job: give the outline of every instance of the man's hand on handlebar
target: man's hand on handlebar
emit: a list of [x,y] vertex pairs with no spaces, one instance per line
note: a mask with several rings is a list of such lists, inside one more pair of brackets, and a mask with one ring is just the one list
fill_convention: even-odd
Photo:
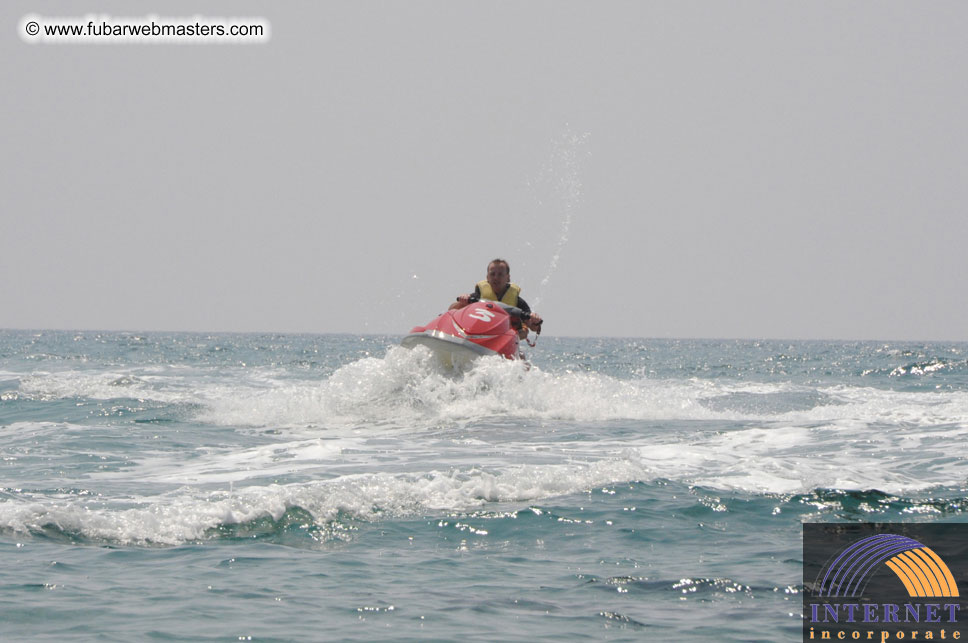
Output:
[[525,320],[525,324],[533,331],[540,334],[543,320],[537,313],[531,313],[529,317]]
[[480,299],[472,294],[462,294],[456,298],[456,302],[450,305],[449,308],[450,310],[459,309],[464,307],[479,300]]

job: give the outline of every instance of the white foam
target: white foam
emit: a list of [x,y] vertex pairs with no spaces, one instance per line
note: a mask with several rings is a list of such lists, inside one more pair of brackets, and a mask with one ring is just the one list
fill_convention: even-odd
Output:
[[550,421],[673,420],[779,420],[795,424],[855,420],[865,423],[924,425],[968,424],[968,393],[945,391],[904,392],[842,385],[816,388],[786,383],[737,382],[733,380],[621,378],[593,372],[526,370],[523,364],[495,358],[479,360],[467,374],[456,376],[436,368],[428,350],[391,347],[383,358],[365,358],[343,366],[324,379],[298,381],[279,369],[255,368],[198,370],[169,366],[138,370],[39,372],[21,376],[18,395],[40,399],[88,398],[99,400],[130,398],[199,407],[198,419],[210,424],[239,427],[324,427],[328,429],[374,427],[386,430],[466,422],[475,419],[508,417]]
[[[479,360],[474,368],[459,378],[434,370],[426,351],[391,348],[384,359],[369,358],[344,366],[323,382],[284,382],[272,389],[213,396],[200,419],[217,425],[248,426],[353,428],[430,427],[478,420],[508,418],[542,421],[604,422],[618,420],[665,421],[693,420],[780,421],[796,426],[850,420],[863,424],[908,425],[929,427],[944,424],[968,425],[968,392],[901,392],[863,387],[834,386],[819,389],[782,383],[742,383],[694,379],[686,380],[624,379],[593,372],[550,372],[535,368],[526,371],[521,364],[496,358]],[[763,404],[730,405],[731,395]]]
[[968,478],[968,460],[949,456],[950,445],[959,443],[968,437],[968,428],[934,430],[924,429],[913,435],[898,429],[889,430],[848,422],[814,427],[778,426],[735,430],[719,434],[703,434],[664,445],[638,447],[642,462],[656,476],[718,489],[739,490],[756,493],[804,493],[819,488],[877,490],[899,494],[912,493],[939,486],[959,486]]
[[38,532],[53,526],[65,532],[126,544],[137,543],[177,544],[206,538],[208,530],[223,525],[239,524],[267,517],[277,520],[290,508],[298,507],[309,512],[316,523],[322,525],[343,515],[364,521],[387,516],[401,516],[472,510],[491,502],[527,502],[586,490],[614,481],[635,478],[641,469],[632,462],[621,461],[599,461],[588,465],[555,465],[518,467],[504,472],[492,472],[476,469],[407,474],[378,473],[342,476],[332,480],[297,484],[248,487],[231,492],[200,493],[185,489],[177,495],[143,499],[137,508],[116,509],[106,506],[91,507],[87,502],[71,500],[36,502],[0,501],[0,527],[17,532]]
[[[59,399],[82,398],[105,400],[126,398],[148,400],[169,403],[190,402],[195,400],[195,393],[186,385],[173,376],[153,376],[141,374],[132,370],[120,370],[116,371],[82,371],[36,372],[20,377],[19,393],[29,399],[50,400]],[[156,381],[162,386],[153,386]]]
[[86,428],[81,425],[65,422],[55,422],[45,421],[35,422],[26,421],[22,422],[15,422],[2,427],[4,441],[7,442],[14,439],[64,435],[65,432],[72,431],[82,431]]
[[344,449],[360,446],[362,441],[352,439],[328,440],[316,439],[281,442],[247,448],[198,449],[191,460],[183,454],[160,453],[147,455],[137,460],[135,468],[127,470],[91,473],[88,477],[94,480],[107,480],[130,479],[146,483],[207,485],[243,482],[253,478],[261,479],[290,476],[299,473],[308,473],[319,470],[340,457]]
[[[85,507],[74,500],[37,498],[31,503],[9,501],[0,505],[0,526],[23,530],[52,522],[93,536],[135,542],[182,542],[202,537],[210,527],[266,515],[277,517],[288,507],[301,506],[323,522],[343,511],[365,520],[384,512],[412,513],[465,510],[489,502],[528,502],[616,481],[665,479],[717,489],[759,493],[801,493],[819,488],[874,489],[897,494],[916,493],[935,486],[960,486],[968,480],[968,462],[955,447],[968,440],[968,393],[947,391],[897,391],[842,385],[826,387],[703,379],[671,380],[625,379],[594,372],[547,371],[500,359],[482,359],[466,374],[457,376],[438,370],[427,351],[392,347],[383,358],[359,359],[318,380],[294,380],[271,368],[212,372],[164,367],[139,371],[36,373],[21,382],[21,391],[40,397],[139,397],[193,404],[201,421],[231,430],[258,427],[284,428],[268,445],[206,447],[190,454],[132,452],[124,469],[85,474],[90,481],[111,480],[169,487],[188,483],[205,489],[142,498],[137,508]],[[71,429],[67,424],[20,422],[3,428],[8,437],[40,435]],[[578,423],[582,428],[566,440],[553,432],[564,423]],[[232,494],[211,491],[214,485],[245,486]],[[290,484],[264,486],[273,477]]]
[[366,358],[340,368],[329,379],[316,383],[287,381],[272,389],[253,391],[248,394],[225,395],[211,400],[199,419],[210,423],[239,426],[291,426],[324,425],[331,427],[368,425],[429,426],[485,417],[505,417],[570,420],[655,419],[672,417],[709,418],[723,416],[702,406],[701,384],[644,380],[624,380],[594,373],[550,373],[498,358],[478,360],[473,369],[459,376],[437,369],[428,351],[421,349],[409,350],[392,346],[384,358]]
[[[773,494],[807,493],[819,488],[877,490],[904,495],[939,486],[956,486],[966,481],[966,459],[952,457],[946,447],[962,443],[968,435],[966,427],[883,430],[852,421],[814,426],[765,425],[722,431],[664,432],[660,429],[623,439],[559,442],[544,440],[489,440],[486,434],[455,442],[450,451],[423,453],[424,462],[438,460],[444,467],[395,473],[385,470],[340,475],[334,466],[346,449],[358,450],[360,462],[374,462],[385,450],[397,464],[417,464],[405,454],[407,440],[378,439],[379,447],[364,440],[292,440],[240,450],[214,451],[187,463],[164,455],[126,472],[106,474],[171,485],[178,481],[201,485],[251,482],[257,478],[318,468],[320,480],[282,484],[253,484],[214,491],[192,487],[123,501],[34,495],[0,502],[0,528],[32,533],[53,525],[66,532],[123,543],[174,544],[207,538],[208,529],[270,517],[277,521],[288,509],[298,507],[309,512],[319,526],[342,517],[365,521],[398,516],[437,515],[473,511],[494,503],[509,503],[520,508],[553,497],[583,492],[613,483],[662,479],[718,490]],[[476,452],[481,466],[446,464]]]

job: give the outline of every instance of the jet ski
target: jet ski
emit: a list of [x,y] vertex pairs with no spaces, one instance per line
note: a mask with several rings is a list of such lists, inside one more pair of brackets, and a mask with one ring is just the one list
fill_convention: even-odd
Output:
[[446,366],[462,366],[482,356],[500,355],[508,359],[523,359],[519,346],[518,329],[530,318],[530,314],[518,308],[496,301],[472,299],[471,303],[460,309],[446,311],[426,325],[414,327],[401,343],[403,347],[412,348],[419,345],[428,347]]

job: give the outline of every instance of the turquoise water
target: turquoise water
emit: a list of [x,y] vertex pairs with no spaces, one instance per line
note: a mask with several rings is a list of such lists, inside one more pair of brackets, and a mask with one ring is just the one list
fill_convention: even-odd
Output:
[[2,639],[207,640],[525,640],[537,638],[631,640],[800,640],[801,521],[966,521],[968,473],[964,445],[968,430],[968,344],[941,344],[544,338],[531,353],[534,366],[486,359],[464,374],[441,372],[423,349],[407,351],[392,337],[0,331],[0,610]]

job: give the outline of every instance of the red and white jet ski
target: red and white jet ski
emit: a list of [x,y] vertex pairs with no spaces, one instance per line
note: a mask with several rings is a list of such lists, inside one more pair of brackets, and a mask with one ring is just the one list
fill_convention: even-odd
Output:
[[501,355],[508,359],[520,359],[518,328],[530,318],[530,314],[519,309],[496,301],[477,300],[462,308],[444,312],[427,325],[414,327],[401,343],[403,347],[411,348],[418,345],[427,346],[443,362],[450,365],[464,364],[480,356]]

